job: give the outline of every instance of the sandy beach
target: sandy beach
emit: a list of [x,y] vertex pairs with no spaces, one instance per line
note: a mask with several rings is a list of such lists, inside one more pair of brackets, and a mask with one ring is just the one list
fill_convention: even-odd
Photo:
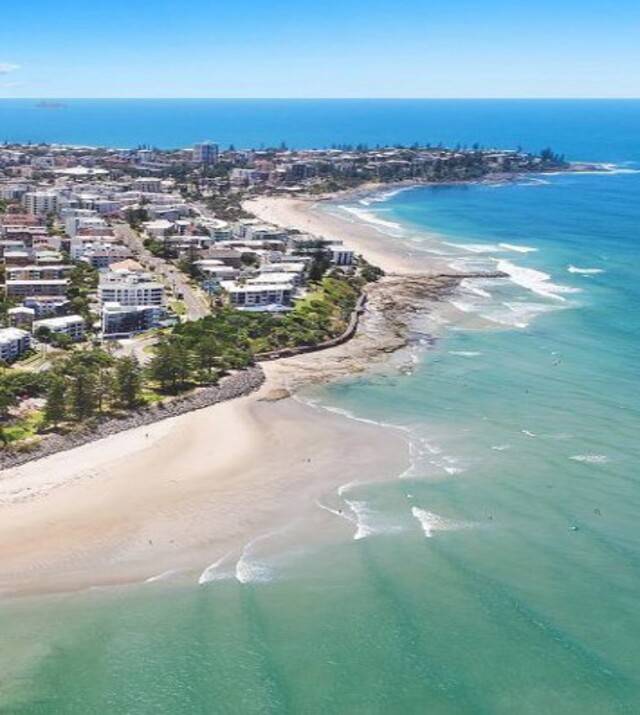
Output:
[[310,210],[312,204],[303,200],[257,199],[249,207],[265,220],[342,239],[393,274],[370,287],[368,307],[355,339],[330,350],[264,364],[267,380],[259,393],[131,430],[0,473],[0,593],[15,594],[73,590],[175,576],[196,580],[212,576],[210,565],[220,561],[227,568],[240,563],[247,546],[258,539],[267,551],[272,534],[287,533],[290,544],[313,543],[317,538],[352,538],[358,527],[356,516],[319,508],[342,485],[361,479],[364,472],[369,480],[393,478],[408,468],[408,447],[402,433],[316,408],[289,397],[304,386],[370,370],[407,343],[407,314],[451,292],[457,280],[416,272],[416,264],[400,251],[382,249],[388,241],[365,223],[349,222]]
[[276,401],[264,400],[270,385],[263,392],[127,432],[3,472],[0,478],[0,591],[3,595],[84,589],[93,586],[143,581],[159,575],[184,571],[194,580],[207,566],[226,555],[232,561],[239,559],[246,544],[270,531],[288,528],[303,520],[311,532],[316,519],[340,524],[338,534],[349,539],[355,526],[317,508],[316,502],[366,471],[369,479],[391,478],[407,467],[407,447],[401,436],[386,432],[382,450],[376,433],[385,428],[364,424],[289,399]]
[[[245,202],[243,207],[266,222],[324,237],[341,241],[347,246],[363,256],[370,262],[380,267],[388,273],[401,274],[413,274],[417,271],[428,273],[447,269],[446,263],[439,261],[436,257],[411,248],[409,244],[399,239],[394,240],[392,227],[367,222],[355,215],[351,219],[346,211],[341,215],[324,210],[327,202],[309,198],[269,197],[260,197]],[[353,196],[345,196],[345,201],[353,201]],[[363,206],[364,215],[368,214]]]

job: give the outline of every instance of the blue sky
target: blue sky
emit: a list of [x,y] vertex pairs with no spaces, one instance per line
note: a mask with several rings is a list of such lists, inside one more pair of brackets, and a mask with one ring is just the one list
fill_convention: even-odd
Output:
[[640,1],[518,0],[320,0],[313,2],[282,0],[141,0],[32,0],[3,3],[0,19],[0,97],[616,97],[640,97]]

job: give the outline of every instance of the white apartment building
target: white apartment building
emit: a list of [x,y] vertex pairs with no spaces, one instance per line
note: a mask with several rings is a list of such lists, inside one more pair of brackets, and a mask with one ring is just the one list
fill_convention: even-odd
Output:
[[148,279],[148,274],[136,274],[124,272],[108,273],[102,276],[98,288],[98,295],[101,304],[110,303],[117,303],[123,306],[163,306],[165,302],[165,290],[162,284]]
[[84,338],[85,330],[85,323],[83,318],[79,315],[68,315],[55,317],[34,321],[33,326],[33,332],[37,333],[38,329],[42,328],[46,328],[52,333],[67,335],[73,342],[80,341]]
[[354,257],[354,251],[345,248],[341,245],[335,244],[327,247],[331,255],[331,262],[337,266],[348,266],[352,265]]
[[36,191],[34,192],[28,192],[24,194],[23,199],[24,205],[27,212],[33,215],[44,215],[56,213],[58,208],[58,196],[55,192],[43,191]]
[[31,336],[27,331],[17,328],[5,328],[0,330],[0,359],[7,363],[11,362],[30,349],[31,342]]
[[290,306],[293,290],[290,284],[240,284],[233,281],[223,281],[220,285],[227,293],[230,304],[239,309],[268,310],[274,307]]

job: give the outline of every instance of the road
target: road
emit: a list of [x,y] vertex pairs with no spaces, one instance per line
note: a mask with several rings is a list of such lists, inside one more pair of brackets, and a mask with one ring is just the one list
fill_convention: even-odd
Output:
[[158,334],[154,332],[143,334],[132,338],[122,339],[117,341],[116,355],[119,357],[128,356],[132,356],[136,358],[139,364],[143,366],[147,365],[153,356],[153,354],[150,349],[158,340]]
[[135,257],[144,267],[150,271],[170,289],[176,297],[181,294],[181,299],[185,304],[187,320],[196,320],[205,316],[211,312],[209,298],[202,290],[190,284],[187,276],[183,273],[170,262],[155,256],[144,246],[142,237],[126,224],[120,223],[113,225],[116,237],[131,249]]

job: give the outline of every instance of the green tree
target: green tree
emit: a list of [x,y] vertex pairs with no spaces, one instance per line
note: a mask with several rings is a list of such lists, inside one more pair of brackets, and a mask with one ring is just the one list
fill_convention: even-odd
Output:
[[95,413],[98,403],[96,374],[89,367],[81,366],[75,371],[70,386],[70,397],[72,410],[75,417],[79,422],[89,418]]
[[100,365],[95,373],[95,393],[97,410],[102,414],[106,403],[113,395],[115,386],[115,379],[113,373],[107,365]]
[[198,368],[203,371],[209,381],[213,378],[213,374],[214,368],[220,356],[220,346],[218,341],[214,335],[207,333],[198,341],[195,347],[195,352]]
[[327,271],[331,264],[330,259],[326,251],[319,250],[314,253],[309,269],[309,280],[312,282],[319,282]]
[[45,423],[56,426],[67,417],[67,407],[66,400],[67,386],[64,378],[60,375],[53,375],[50,380],[46,398],[46,404],[44,413]]
[[0,384],[0,420],[5,420],[8,415],[9,409],[17,404],[18,399],[14,391],[6,384]]
[[132,356],[120,358],[116,361],[115,372],[115,392],[117,401],[124,406],[130,409],[136,406],[141,402],[142,394],[143,378],[142,371],[136,358]]
[[183,339],[177,336],[171,336],[158,343],[155,348],[156,354],[150,364],[150,373],[153,379],[157,380],[163,390],[167,390],[175,394],[178,390],[184,386],[191,374],[191,354]]

